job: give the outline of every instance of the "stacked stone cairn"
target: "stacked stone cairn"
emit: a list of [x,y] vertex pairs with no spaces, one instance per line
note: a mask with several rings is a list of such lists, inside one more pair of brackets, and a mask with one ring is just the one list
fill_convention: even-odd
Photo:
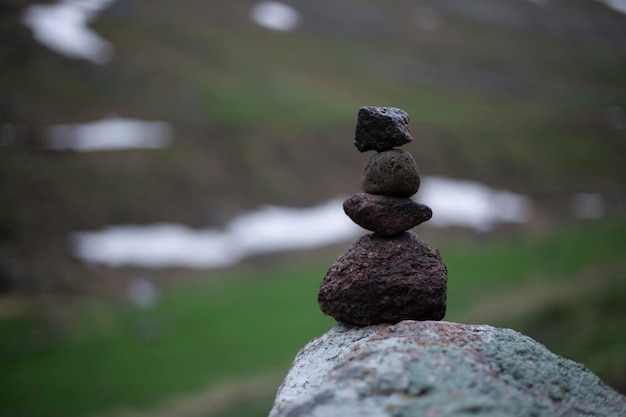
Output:
[[401,109],[386,107],[364,107],[359,110],[354,144],[360,152],[377,151],[366,164],[361,180],[362,193],[355,194],[344,201],[344,212],[358,225],[373,232],[358,239],[335,263],[329,270],[321,283],[318,299],[321,310],[342,323],[362,326],[383,323],[395,323],[405,320],[440,320],[445,316],[446,300],[447,270],[437,249],[426,244],[410,229],[430,219],[432,215],[431,209],[410,199],[420,187],[420,176],[416,162],[408,151],[396,148],[412,141],[409,129],[409,118],[407,113]]

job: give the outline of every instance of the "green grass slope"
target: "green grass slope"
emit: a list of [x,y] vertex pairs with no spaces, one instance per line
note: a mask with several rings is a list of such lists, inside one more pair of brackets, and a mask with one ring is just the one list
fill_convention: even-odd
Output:
[[[306,342],[330,328],[335,322],[321,313],[315,300],[319,284],[332,259],[294,267],[280,267],[245,273],[225,272],[212,278],[166,291],[155,309],[141,310],[119,302],[85,302],[75,307],[76,323],[62,333],[34,316],[0,321],[1,415],[82,416],[123,408],[156,409],[171,399],[238,379],[267,373],[280,374],[285,372],[295,354]],[[535,337],[557,353],[581,362],[616,387],[623,383],[626,367],[622,353],[626,342],[622,329],[626,320],[621,301],[626,294],[624,258],[626,223],[621,217],[610,220],[580,224],[563,231],[515,242],[494,241],[477,248],[454,246],[440,248],[449,270],[449,310],[445,320],[510,326]],[[264,405],[277,386],[267,383],[259,397]],[[242,406],[243,399],[232,404]]]

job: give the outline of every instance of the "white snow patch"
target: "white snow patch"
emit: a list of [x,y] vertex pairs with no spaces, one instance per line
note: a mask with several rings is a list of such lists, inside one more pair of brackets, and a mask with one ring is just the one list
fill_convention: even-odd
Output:
[[626,14],[626,0],[595,0],[602,3],[603,3],[608,7],[614,10],[623,14]]
[[126,265],[132,265],[151,268],[156,268],[172,266],[184,266],[196,268],[216,268],[231,265],[241,259],[242,253],[227,234],[212,230],[194,230],[184,226],[175,224],[156,224],[147,226],[119,226],[109,227],[101,231],[93,232],[76,232],[70,235],[71,250],[75,256],[89,263],[102,264],[112,267],[120,267]]
[[153,268],[172,266],[183,266],[195,268],[217,268],[231,265],[250,255],[280,251],[318,247],[347,240],[359,234],[360,230],[343,212],[341,198],[310,208],[293,208],[273,206],[266,206],[257,211],[235,218],[225,230],[207,228],[196,230],[177,224],[160,224],[144,226],[116,226],[93,232],[76,232],[70,235],[70,249],[75,256],[87,262],[115,267],[131,265]]
[[109,6],[115,0],[64,0],[54,4],[37,4],[27,7],[22,17],[22,22],[32,30],[36,40],[53,51],[72,58],[81,58],[91,61],[96,64],[104,64],[112,58],[114,51],[113,45],[105,40],[87,25],[95,19],[99,11]]
[[428,177],[422,180],[420,190],[417,195],[417,200],[431,207],[434,215],[428,224],[439,227],[458,226],[470,227],[480,232],[489,232],[497,223],[506,222],[522,223],[530,220],[532,213],[532,202],[529,197],[503,190],[495,190],[479,182],[459,180],[453,180],[441,177]]
[[[626,14],[626,0],[593,0],[599,3],[602,3],[608,7],[622,14]],[[537,5],[541,7],[548,8],[550,5],[550,0],[528,0],[528,1]]]
[[294,8],[281,2],[273,1],[264,1],[256,4],[250,11],[250,18],[259,25],[272,30],[281,31],[290,31],[295,29],[300,24],[301,18],[300,13]]
[[[192,229],[178,224],[159,224],[144,226],[112,226],[100,231],[88,231],[76,232],[70,235],[70,248],[73,255],[89,263],[102,264],[113,267],[132,265],[151,268],[174,266],[183,266],[195,268],[217,268],[232,265],[248,256],[257,254],[319,247],[352,239],[365,232],[345,215],[342,207],[343,197],[309,208],[266,206],[235,218],[225,229]],[[418,201],[430,206],[434,211],[433,219],[426,224],[437,227],[460,226],[469,227],[482,232],[488,231],[500,222],[524,222],[529,220],[532,212],[532,203],[528,197],[501,190],[494,190],[478,182],[451,180],[439,177],[428,177],[423,179]]]
[[310,208],[296,208],[273,206],[266,206],[254,212],[237,217],[228,227],[227,231],[236,241],[238,246],[248,254],[253,254],[273,252],[295,249],[318,247],[338,242],[354,236],[358,233],[359,229],[343,212],[343,199],[336,199]]
[[50,149],[61,150],[69,149],[82,152],[112,150],[118,150],[134,148],[150,148],[154,149],[167,147],[171,143],[174,132],[170,124],[166,122],[156,121],[144,121],[112,116],[101,120],[78,124],[67,124],[50,126],[46,129],[44,137],[44,146]]

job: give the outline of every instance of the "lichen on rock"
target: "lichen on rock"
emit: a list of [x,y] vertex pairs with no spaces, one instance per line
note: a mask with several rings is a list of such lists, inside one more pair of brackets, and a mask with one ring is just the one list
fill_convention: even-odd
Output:
[[270,417],[314,417],[390,416],[401,417],[428,416],[465,417],[469,415],[491,416],[542,417],[563,416],[574,417],[603,416],[626,416],[626,399],[606,385],[582,365],[556,355],[534,340],[515,331],[482,325],[469,325],[439,321],[404,321],[399,323],[362,327],[339,325],[311,342],[301,350],[278,392]]

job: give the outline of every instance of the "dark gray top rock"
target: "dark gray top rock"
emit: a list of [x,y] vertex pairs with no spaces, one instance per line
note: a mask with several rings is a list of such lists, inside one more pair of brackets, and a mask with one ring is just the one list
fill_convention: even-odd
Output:
[[419,320],[441,320],[446,313],[447,270],[437,249],[428,245],[412,232],[408,231],[393,237],[382,237],[375,234],[365,235],[355,242],[329,269],[320,286],[318,301],[322,311],[341,322],[359,325],[367,325],[381,323],[395,323],[406,319]]
[[394,325],[382,325],[363,327],[337,326],[305,346],[298,354],[293,365],[278,391],[270,417],[393,417],[429,416],[466,417],[470,415],[496,417],[590,417],[626,416],[626,399],[607,386],[582,365],[556,355],[534,340],[515,331],[483,325],[469,325],[439,321],[404,321]]
[[368,161],[364,168],[361,180],[361,186],[363,191],[367,193],[384,195],[396,197],[409,197],[416,193],[419,189],[420,183],[420,176],[416,162],[408,151],[400,149],[393,149],[374,154]]
[[395,147],[403,145],[412,141],[412,138],[409,131],[409,117],[407,113],[401,109],[389,107],[362,107],[358,113],[358,120],[355,135],[355,145],[360,152],[365,152],[371,150],[375,150],[379,152],[389,150]]

